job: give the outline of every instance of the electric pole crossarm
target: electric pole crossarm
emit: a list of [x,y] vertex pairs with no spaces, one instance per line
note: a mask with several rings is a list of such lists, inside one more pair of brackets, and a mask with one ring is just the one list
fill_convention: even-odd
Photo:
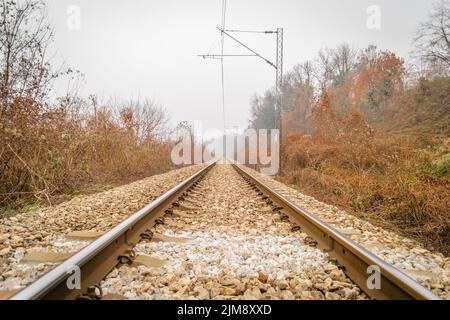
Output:
[[198,57],[207,58],[212,58],[212,59],[216,58],[220,59],[222,57],[255,57],[258,56],[254,54],[250,55],[241,55],[237,54],[235,55],[231,54],[227,55],[215,54],[209,54],[207,55],[197,55]]
[[228,33],[224,30],[218,27],[216,28],[222,32],[222,33],[226,35],[239,44],[254,54],[262,59],[267,63],[276,69],[277,69],[277,66],[273,63],[259,54],[255,51],[237,39]]
[[268,34],[274,34],[278,32],[276,31],[263,31],[245,30],[240,30],[226,29],[228,30],[223,30],[227,32],[240,33],[251,33]]

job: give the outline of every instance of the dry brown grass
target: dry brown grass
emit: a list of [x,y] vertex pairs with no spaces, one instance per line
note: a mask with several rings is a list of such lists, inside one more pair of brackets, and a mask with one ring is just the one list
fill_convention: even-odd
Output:
[[450,249],[450,140],[444,138],[404,136],[384,133],[363,135],[342,134],[334,137],[319,135],[313,136],[293,135],[288,138],[285,144],[286,153],[284,182],[297,185],[302,191],[315,197],[322,201],[344,208],[359,216],[419,240],[431,249],[438,250],[449,256]]
[[163,110],[156,106],[149,104],[130,103],[119,108],[117,113],[110,107],[100,107],[92,103],[84,106],[80,113],[80,105],[68,107],[63,105],[47,109],[32,102],[17,99],[14,103],[4,108],[0,121],[0,195],[0,208],[20,207],[33,202],[49,204],[55,196],[72,192],[94,184],[114,184],[126,182],[172,169],[170,158],[171,145],[158,131],[163,131],[166,119]]

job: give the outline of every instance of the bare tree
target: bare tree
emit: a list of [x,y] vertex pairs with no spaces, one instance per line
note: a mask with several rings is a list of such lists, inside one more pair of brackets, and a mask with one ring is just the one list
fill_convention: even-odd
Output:
[[263,96],[255,95],[251,102],[251,112],[250,127],[256,129],[273,129],[277,128],[276,116],[275,107],[275,97],[272,91],[267,90]]
[[53,80],[63,73],[71,73],[71,70],[64,70],[53,71],[47,57],[47,49],[53,37],[52,29],[47,21],[44,2],[40,0],[27,0],[18,2],[12,1],[0,0],[0,98],[1,104],[0,115],[15,97],[25,98],[36,103],[43,100],[51,89],[51,84]]
[[315,76],[318,82],[321,89],[329,87],[331,85],[333,77],[333,54],[331,49],[326,48],[319,51],[317,60],[316,61]]
[[142,102],[140,101],[131,101],[128,107],[124,109],[130,111],[133,116],[133,120],[135,127],[135,132],[137,139],[140,143],[149,142],[158,139],[166,138],[165,135],[168,131],[168,125],[169,119],[165,109],[161,106],[150,100],[147,99]]
[[336,47],[336,48],[333,52],[333,58],[332,58],[334,69],[334,80],[335,84],[340,84],[345,78],[349,72],[353,70],[356,64],[357,52],[354,48],[350,47],[350,45],[346,43],[342,43]]
[[450,70],[450,0],[442,0],[439,2],[434,4],[433,10],[427,22],[421,24],[418,28],[416,38],[414,39],[417,49],[416,48],[418,55],[427,61],[433,64],[442,64],[447,70]]
[[340,86],[350,71],[354,69],[357,59],[357,50],[356,50],[346,43],[342,43],[333,49],[327,48],[320,50],[316,62],[316,77],[319,83],[321,89],[330,87],[331,86]]
[[298,85],[314,85],[314,79],[315,67],[313,62],[311,61],[306,61],[306,62],[295,65],[292,71],[286,76],[290,77],[293,86]]
[[300,132],[304,133],[309,132],[308,119],[311,114],[312,107],[315,99],[316,87],[316,81],[314,76],[315,72],[315,67],[314,63],[310,61],[306,61],[295,66],[291,72],[287,73],[286,77],[285,86],[289,86],[289,90],[284,89],[283,96],[283,100],[285,104],[285,112],[290,113],[284,117],[284,128],[286,133],[296,132]]

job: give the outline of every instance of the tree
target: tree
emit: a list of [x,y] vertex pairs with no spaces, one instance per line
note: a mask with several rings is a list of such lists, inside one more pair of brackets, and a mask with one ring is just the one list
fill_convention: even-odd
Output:
[[275,101],[275,97],[270,91],[266,91],[263,97],[255,96],[251,103],[251,115],[250,126],[255,129],[273,129],[277,128],[276,117]]
[[311,62],[307,62],[296,65],[292,71],[286,74],[284,86],[288,88],[283,91],[283,98],[285,110],[283,117],[283,128],[286,134],[297,132],[298,133],[310,133],[311,130],[310,125],[311,110],[314,103],[315,95],[314,81],[313,77],[314,67]]
[[380,120],[382,108],[388,100],[392,98],[395,93],[402,90],[406,71],[404,60],[398,57],[393,53],[386,51],[383,52],[377,51],[375,47],[370,47],[361,54],[359,65],[352,90],[352,95],[353,105],[360,111],[369,116],[370,120]]
[[318,104],[315,105],[312,112],[312,116],[314,132],[317,135],[323,137],[327,139],[331,139],[336,138],[339,132],[339,118],[333,108],[331,103],[329,94],[327,90],[323,90],[320,97]]
[[136,143],[147,143],[166,138],[165,135],[168,131],[168,125],[169,119],[164,108],[150,100],[147,99],[143,101],[138,100],[129,102],[120,106],[119,114],[121,121],[126,129],[132,134]]
[[417,48],[416,49],[420,57],[432,64],[438,64],[443,66],[447,71],[450,71],[450,0],[442,0],[439,2],[434,4],[432,12],[427,22],[421,24],[418,29],[416,37],[414,40]]
[[317,59],[315,65],[316,65],[315,72],[315,76],[318,82],[320,87],[322,90],[331,86],[333,79],[334,70],[333,69],[333,64],[332,49],[326,48],[319,51]]
[[344,83],[348,74],[352,71],[356,64],[357,52],[354,48],[352,48],[346,43],[342,43],[333,49],[327,48],[320,50],[316,62],[316,75],[321,89],[332,87],[338,87]]
[[65,70],[53,71],[47,58],[47,49],[53,38],[53,32],[46,18],[44,1],[29,0],[17,2],[3,0],[0,5],[0,116],[5,110],[17,97],[36,103],[44,100],[51,88],[52,81],[60,75],[73,72],[69,69]]
[[352,48],[346,43],[344,43],[337,46],[337,47],[333,52],[333,60],[334,77],[333,81],[335,87],[342,85],[345,81],[349,73],[353,70],[356,65],[357,51],[353,48]]

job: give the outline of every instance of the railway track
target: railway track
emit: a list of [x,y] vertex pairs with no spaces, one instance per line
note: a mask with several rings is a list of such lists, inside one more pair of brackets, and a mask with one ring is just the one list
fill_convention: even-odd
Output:
[[[184,181],[108,232],[104,234],[11,298],[15,300],[29,299],[255,299],[439,299],[434,294],[297,205],[239,166],[211,164]],[[372,274],[367,272],[369,267],[380,271],[379,286],[372,287],[368,279]],[[80,282],[78,289],[76,278],[78,274]]]

